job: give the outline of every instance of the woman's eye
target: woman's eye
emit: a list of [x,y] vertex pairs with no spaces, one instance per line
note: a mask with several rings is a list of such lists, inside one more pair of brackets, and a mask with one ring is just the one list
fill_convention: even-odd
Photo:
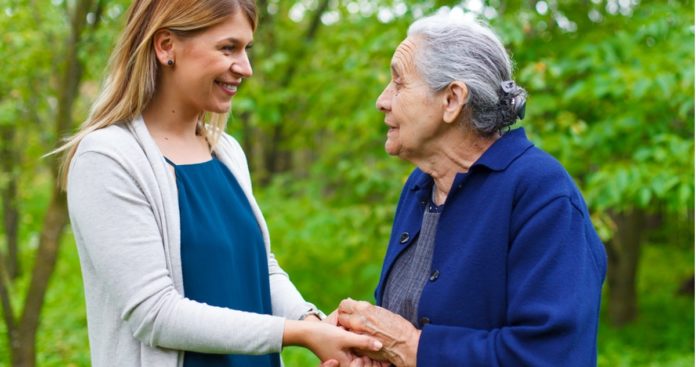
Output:
[[231,45],[227,45],[229,46],[223,46],[223,50],[228,51],[234,51],[235,49],[235,47]]
[[402,80],[398,80],[393,82],[394,86],[394,94],[397,95],[404,89],[404,84]]

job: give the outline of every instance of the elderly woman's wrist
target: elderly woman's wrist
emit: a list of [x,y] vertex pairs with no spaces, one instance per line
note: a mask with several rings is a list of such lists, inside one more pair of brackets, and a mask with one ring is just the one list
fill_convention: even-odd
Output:
[[413,329],[413,331],[407,334],[406,338],[400,343],[400,347],[395,349],[389,359],[397,367],[415,367],[417,363],[417,356],[418,348],[421,332],[421,330]]
[[410,344],[408,348],[409,354],[408,359],[410,363],[409,366],[415,367],[417,362],[417,356],[420,338],[423,331],[416,329],[412,335],[410,339]]

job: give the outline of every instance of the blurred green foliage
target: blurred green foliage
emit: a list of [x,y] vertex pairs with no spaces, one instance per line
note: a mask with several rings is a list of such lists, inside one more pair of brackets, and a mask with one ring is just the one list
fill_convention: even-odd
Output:
[[[520,123],[537,144],[558,158],[573,175],[586,197],[601,236],[608,241],[616,231],[608,212],[640,209],[663,218],[658,229],[652,230],[643,251],[638,282],[639,320],[623,329],[611,328],[603,319],[599,339],[599,366],[694,366],[694,294],[677,294],[682,281],[693,275],[694,143],[694,4],[692,0],[480,1],[334,0],[317,16],[323,0],[267,0],[262,11],[252,55],[255,75],[243,84],[235,100],[228,130],[242,142],[250,160],[257,198],[268,220],[275,254],[305,297],[329,312],[344,297],[372,300],[400,189],[412,166],[384,154],[384,119],[373,103],[389,79],[389,59],[413,19],[449,5],[480,13],[497,29],[516,61],[516,80],[530,92],[526,119]],[[67,29],[65,10],[72,0],[0,0],[0,63],[0,128],[11,128],[16,134],[10,143],[18,152],[18,169],[0,174],[0,186],[15,178],[19,183],[21,262],[29,269],[50,187],[48,160],[40,158],[59,138],[51,125],[59,86],[55,70],[60,61]],[[83,295],[76,252],[71,238],[66,238],[46,301],[38,343],[39,366],[88,366],[89,362]],[[100,84],[106,61],[129,1],[106,1],[101,27],[91,30],[81,45],[81,56],[86,60],[81,95],[74,112],[76,126],[84,118]],[[316,365],[317,360],[307,351],[291,347],[282,354],[288,367]],[[4,326],[0,323],[0,367],[9,363]],[[28,281],[26,274],[14,283],[13,293],[22,296]]]

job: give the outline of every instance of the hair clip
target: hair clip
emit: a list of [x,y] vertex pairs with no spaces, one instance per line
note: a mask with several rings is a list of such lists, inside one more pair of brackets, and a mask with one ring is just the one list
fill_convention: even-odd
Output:
[[521,120],[524,119],[526,110],[526,99],[524,95],[520,95],[513,98],[513,103],[517,117]]
[[521,120],[524,118],[526,110],[526,93],[519,87],[516,84],[513,80],[508,80],[500,83],[501,87],[504,94],[511,96],[511,103],[516,116]]
[[517,87],[516,83],[512,80],[507,80],[509,81],[505,81],[501,82],[501,87],[503,91],[507,94],[510,94],[514,92],[517,88]]

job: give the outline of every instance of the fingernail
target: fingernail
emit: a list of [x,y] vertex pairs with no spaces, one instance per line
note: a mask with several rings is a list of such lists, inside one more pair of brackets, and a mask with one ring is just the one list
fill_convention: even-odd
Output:
[[383,346],[381,342],[377,341],[373,341],[372,346],[374,351],[378,351],[382,349]]

